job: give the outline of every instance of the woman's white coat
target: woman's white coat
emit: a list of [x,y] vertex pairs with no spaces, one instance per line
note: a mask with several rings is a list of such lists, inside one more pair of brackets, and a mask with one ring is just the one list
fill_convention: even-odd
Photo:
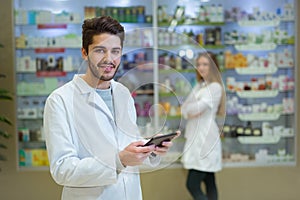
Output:
[[181,108],[183,116],[187,117],[189,114],[193,115],[201,113],[198,117],[187,119],[185,134],[186,141],[183,154],[181,161],[186,169],[193,169],[203,171],[211,172],[215,172],[221,170],[222,166],[222,153],[220,137],[220,132],[217,124],[215,119],[218,108],[221,100],[222,92],[222,88],[219,83],[213,82],[204,87],[198,84],[194,87],[192,91],[183,104]]

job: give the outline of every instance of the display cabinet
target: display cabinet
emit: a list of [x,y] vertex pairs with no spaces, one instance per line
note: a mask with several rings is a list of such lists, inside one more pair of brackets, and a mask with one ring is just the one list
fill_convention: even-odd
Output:
[[[269,1],[259,2],[253,1],[249,4],[242,1],[238,2],[228,1],[191,1],[187,4],[183,1],[173,2],[165,0],[158,3],[158,25],[165,29],[158,31],[158,40],[163,34],[159,49],[166,49],[174,52],[183,59],[189,57],[188,64],[180,67],[193,69],[193,60],[199,52],[210,51],[217,55],[222,74],[227,96],[226,107],[226,118],[224,124],[222,137],[223,155],[223,162],[225,167],[258,166],[295,165],[296,141],[294,104],[295,100],[295,48],[295,34],[294,1]],[[166,46],[166,41],[172,41],[176,32],[187,36],[187,38],[181,38],[178,46],[170,42]],[[169,83],[169,75],[167,79],[163,73],[158,73],[167,86]],[[166,99],[164,94],[160,94],[160,99]],[[169,32],[169,37],[167,40],[165,34]],[[171,57],[166,60],[171,64]],[[193,80],[189,84],[193,86]],[[175,72],[181,73],[179,69]],[[170,102],[172,100],[164,100]]]
[[265,2],[266,5],[257,6],[253,6],[251,10],[241,6],[239,10],[231,9],[227,10],[226,15],[228,23],[225,30],[224,41],[227,47],[224,53],[226,70],[224,74],[227,92],[227,118],[224,128],[223,153],[225,166],[252,166],[295,165],[296,141],[294,104],[295,100],[295,67],[294,56],[296,55],[294,38],[295,36],[295,21],[294,16],[293,1],[287,2],[277,2],[277,4]]
[[148,137],[158,132],[168,132],[178,129],[182,130],[182,136],[175,140],[171,152],[163,161],[174,161],[180,159],[184,143],[184,135],[185,121],[180,114],[180,105],[196,82],[194,60],[199,52],[210,51],[216,54],[221,69],[227,97],[226,116],[222,137],[224,167],[241,166],[260,166],[295,165],[296,142],[295,105],[296,100],[295,73],[297,64],[295,60],[296,51],[295,44],[295,20],[294,13],[296,8],[294,0],[262,1],[242,1],[222,0],[200,1],[193,0],[177,1],[168,0],[104,2],[72,0],[60,1],[35,1],[15,0],[15,42],[17,93],[18,153],[20,169],[36,170],[45,168],[48,164],[42,125],[43,108],[47,96],[56,88],[71,80],[73,75],[81,71],[81,24],[85,18],[103,15],[110,15],[118,20],[124,25],[126,32],[122,61],[116,79],[128,87],[135,99],[139,127],[143,136]]

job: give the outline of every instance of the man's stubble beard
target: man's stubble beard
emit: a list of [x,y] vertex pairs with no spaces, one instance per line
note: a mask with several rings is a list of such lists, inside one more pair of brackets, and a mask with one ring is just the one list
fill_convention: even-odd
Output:
[[94,77],[98,78],[100,80],[104,81],[108,81],[112,80],[115,76],[119,67],[119,65],[114,67],[115,69],[115,70],[114,74],[110,77],[106,78],[102,75],[100,75],[98,69],[97,65],[94,65],[90,60],[89,58],[88,60],[88,66]]

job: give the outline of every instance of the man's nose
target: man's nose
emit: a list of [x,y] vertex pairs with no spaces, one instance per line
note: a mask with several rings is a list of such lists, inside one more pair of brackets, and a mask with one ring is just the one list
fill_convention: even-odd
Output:
[[112,55],[113,54],[109,51],[107,51],[104,55],[104,61],[109,62],[111,62],[113,60]]

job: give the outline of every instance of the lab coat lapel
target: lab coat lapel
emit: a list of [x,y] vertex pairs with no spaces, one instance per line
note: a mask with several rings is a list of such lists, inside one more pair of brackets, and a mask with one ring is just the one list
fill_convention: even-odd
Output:
[[115,113],[115,117],[116,123],[119,129],[126,134],[135,138],[139,135],[139,130],[137,125],[135,121],[134,122],[132,118],[129,117],[133,114],[129,112],[134,112],[134,110],[131,110],[130,105],[131,102],[130,97],[131,99],[130,93],[121,86],[117,84],[116,83],[114,88],[113,86],[113,94]]
[[88,103],[93,106],[97,109],[102,110],[110,119],[114,120],[113,116],[111,112],[101,97],[94,91],[92,92],[91,92],[88,98]]
[[[103,122],[103,115],[101,119],[101,113],[112,118],[112,115],[104,102],[100,96],[96,93],[94,89],[87,85],[85,81],[78,76],[80,75],[76,75],[73,79],[78,90],[78,96],[74,97],[73,104],[74,113],[73,114],[75,126],[75,129],[83,145],[94,157],[96,159],[106,165],[115,168],[115,156],[117,151],[116,146],[116,142],[113,135],[107,134],[105,133],[109,132],[113,132],[112,127],[108,124]],[[82,106],[86,103],[91,106]],[[104,150],[107,152],[103,154]]]
[[88,98],[88,104],[99,110],[102,110],[109,118],[113,120],[114,119],[109,109],[106,105],[102,98],[96,93],[95,88],[90,87],[81,77],[80,79],[80,75],[75,75],[73,79],[81,94],[81,95],[85,95],[85,94],[89,95]]
[[[116,142],[113,136],[113,132],[112,127],[107,123],[103,123],[103,121],[108,121],[103,119],[104,116],[102,111],[97,110],[90,106],[82,106],[86,101],[85,95],[81,95],[76,98],[73,103],[74,111],[74,122],[75,126],[74,127],[82,144],[94,157],[96,159],[103,164],[111,167],[115,167],[115,156],[117,151],[116,146]],[[106,134],[111,132],[112,134]]]

